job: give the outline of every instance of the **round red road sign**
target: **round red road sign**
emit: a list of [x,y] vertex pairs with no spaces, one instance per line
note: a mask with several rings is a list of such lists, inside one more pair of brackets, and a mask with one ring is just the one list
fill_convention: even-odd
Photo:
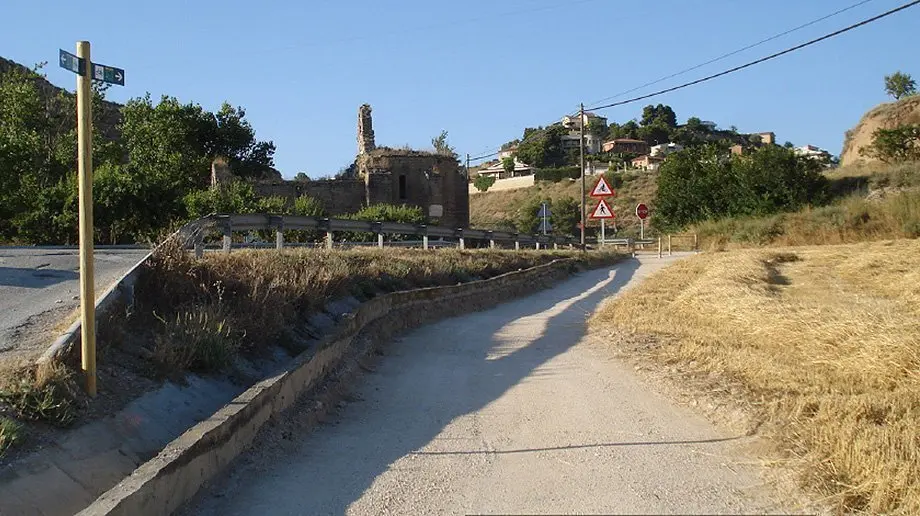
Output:
[[643,203],[639,203],[636,208],[636,214],[639,219],[645,220],[648,216],[649,211],[647,205]]

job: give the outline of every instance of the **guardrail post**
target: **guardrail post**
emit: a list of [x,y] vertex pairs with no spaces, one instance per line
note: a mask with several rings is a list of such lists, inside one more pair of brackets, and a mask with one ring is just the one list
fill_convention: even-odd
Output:
[[520,242],[517,240],[516,239],[514,243],[515,245],[515,250],[518,251],[520,250]]
[[232,238],[232,225],[229,219],[224,222],[222,229],[223,239],[223,252],[226,254],[230,254],[231,250]]
[[428,248],[429,250],[429,238],[427,234],[423,235],[423,249],[427,250]]
[[459,237],[459,247],[461,250],[465,249],[465,240],[463,236]]
[[694,242],[694,251],[697,251],[698,249],[698,234],[696,233],[693,234]]
[[672,236],[670,233],[668,236],[668,256],[672,256]]
[[554,242],[553,245],[554,250],[558,250],[559,246],[558,248],[558,243],[556,242]]
[[662,258],[662,238],[659,234],[658,241],[658,258]]
[[201,242],[195,242],[194,247],[194,251],[195,257],[199,259],[203,257],[204,251],[204,244]]
[[383,247],[384,249],[384,237],[383,233],[378,233],[378,247],[382,249]]
[[536,250],[540,250],[540,243],[538,240],[535,244],[535,248]]

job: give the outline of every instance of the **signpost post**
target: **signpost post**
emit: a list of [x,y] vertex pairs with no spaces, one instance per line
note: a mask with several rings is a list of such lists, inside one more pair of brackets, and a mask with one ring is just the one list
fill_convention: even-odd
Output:
[[60,50],[59,55],[60,66],[77,74],[77,89],[78,169],[80,263],[81,321],[81,351],[86,390],[91,397],[97,394],[96,378],[95,309],[93,235],[93,205],[92,186],[93,178],[92,155],[92,79],[124,86],[124,70],[92,63],[89,41],[79,41],[76,45],[76,55]]
[[643,203],[639,203],[636,207],[636,215],[640,220],[640,239],[644,240],[644,220],[648,217],[649,211],[647,205]]
[[541,230],[543,235],[546,235],[548,230],[552,229],[551,225],[547,220],[551,215],[551,211],[546,202],[543,202],[538,212],[537,216],[541,218]]
[[603,175],[601,175],[591,192],[591,197],[600,199],[600,203],[596,206],[591,218],[596,219],[600,219],[601,223],[601,230],[600,245],[602,246],[606,244],[605,225],[605,221],[609,218],[613,218],[613,214],[611,209],[604,199],[615,195],[615,193]]

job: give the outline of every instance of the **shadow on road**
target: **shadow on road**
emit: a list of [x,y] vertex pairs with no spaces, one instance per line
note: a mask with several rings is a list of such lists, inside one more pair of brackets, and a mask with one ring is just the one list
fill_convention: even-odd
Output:
[[0,267],[0,287],[4,286],[39,289],[67,281],[75,280],[79,278],[79,274],[73,271],[67,270],[24,268]]
[[[473,449],[440,451],[451,442],[440,440],[435,450],[420,451],[439,436],[446,426],[466,415],[478,412],[521,382],[546,381],[558,373],[546,364],[578,343],[586,333],[586,318],[607,298],[618,292],[632,279],[640,265],[637,260],[627,260],[612,268],[581,273],[549,290],[481,312],[444,320],[408,333],[389,347],[376,372],[363,380],[357,390],[364,400],[349,405],[334,424],[324,426],[290,446],[271,447],[241,467],[214,491],[217,496],[197,501],[186,514],[342,514],[402,457],[413,455],[471,455],[504,454],[597,447],[674,445],[712,443],[730,439],[693,439],[657,442],[573,443],[567,446],[500,451],[482,450],[471,428],[470,440],[460,438],[460,446]],[[470,417],[456,423],[467,424]]]

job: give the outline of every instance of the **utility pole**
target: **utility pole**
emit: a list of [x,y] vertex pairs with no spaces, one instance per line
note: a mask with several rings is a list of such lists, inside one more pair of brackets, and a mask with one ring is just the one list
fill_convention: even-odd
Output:
[[96,361],[94,271],[93,226],[93,204],[92,187],[93,179],[92,156],[92,68],[89,41],[79,41],[76,45],[76,55],[86,63],[77,78],[78,159],[79,217],[80,267],[82,367],[85,376],[86,390],[89,396],[95,396],[97,391],[96,382]]
[[586,188],[585,165],[585,115],[584,106],[583,102],[580,106],[580,158],[581,180],[581,233],[580,237],[582,251],[586,250],[585,226],[586,222]]
[[470,175],[470,155],[468,152],[466,155],[466,176],[469,181]]

